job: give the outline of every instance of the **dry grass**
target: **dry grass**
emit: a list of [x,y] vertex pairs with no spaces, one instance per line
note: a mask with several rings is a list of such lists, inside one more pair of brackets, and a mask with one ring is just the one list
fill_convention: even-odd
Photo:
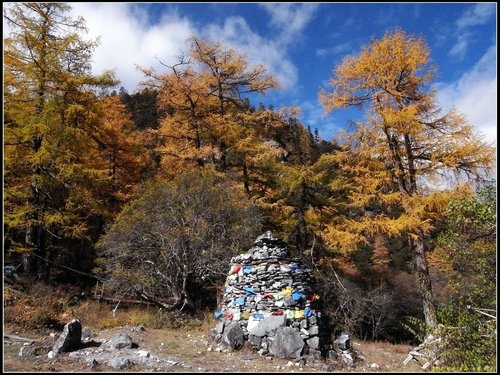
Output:
[[[22,293],[10,288],[4,288],[4,292],[7,297],[4,301],[4,331],[42,340],[46,340],[49,332],[60,332],[64,324],[74,318],[78,318],[84,326],[88,326],[99,336],[95,339],[109,339],[113,333],[124,331],[124,326],[144,326],[147,330],[139,332],[128,332],[142,349],[148,350],[160,356],[171,357],[190,366],[188,372],[299,372],[316,372],[325,370],[325,366],[329,366],[329,371],[344,372],[348,369],[330,361],[323,361],[298,367],[288,360],[266,358],[245,350],[234,352],[225,350],[217,351],[217,345],[208,339],[208,333],[216,326],[216,319],[210,310],[196,318],[187,319],[185,316],[172,314],[152,307],[131,306],[119,305],[113,314],[116,305],[97,301],[68,299],[67,294],[62,290],[39,287],[27,293]],[[414,361],[406,366],[401,365],[412,347],[408,345],[395,345],[383,342],[360,341],[353,338],[353,348],[366,360],[358,360],[350,372],[424,372]],[[8,371],[18,371],[27,372],[62,371],[91,372],[85,365],[76,363],[66,356],[50,361],[44,356],[34,359],[20,358],[17,354],[22,343],[4,343],[4,368]],[[172,372],[187,372],[185,367],[172,368]],[[110,371],[107,367],[101,371]]]
[[8,285],[4,285],[4,323],[14,325],[24,330],[55,329],[60,329],[69,321],[76,318],[93,328],[99,330],[129,325],[136,326],[143,326],[158,329],[174,329],[182,327],[186,328],[200,328],[207,324],[209,313],[199,314],[201,318],[194,318],[172,313],[155,307],[139,305],[114,304],[86,299],[82,300],[74,297],[78,294],[73,294],[66,289],[56,288],[41,284],[35,284],[28,290],[23,292]]

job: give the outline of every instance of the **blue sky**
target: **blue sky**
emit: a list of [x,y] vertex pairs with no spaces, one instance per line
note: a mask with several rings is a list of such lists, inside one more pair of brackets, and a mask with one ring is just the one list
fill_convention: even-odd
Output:
[[248,56],[250,63],[262,63],[277,77],[282,87],[263,96],[250,99],[254,105],[293,106],[302,107],[301,121],[313,130],[317,128],[323,139],[330,140],[352,119],[360,116],[359,112],[341,111],[324,117],[318,98],[319,89],[326,86],[333,69],[345,56],[359,53],[362,46],[368,44],[373,37],[380,38],[387,32],[399,27],[406,32],[423,36],[431,51],[431,57],[438,69],[438,76],[434,82],[442,108],[446,111],[453,106],[466,115],[468,119],[488,141],[496,143],[497,96],[496,73],[496,3],[71,3],[74,16],[84,16],[89,30],[87,38],[100,37],[101,44],[94,53],[94,72],[99,73],[106,69],[114,69],[123,86],[131,93],[137,91],[139,83],[143,78],[135,65],[161,68],[157,59],[171,64],[186,46],[185,39],[194,34],[204,38],[222,41]]

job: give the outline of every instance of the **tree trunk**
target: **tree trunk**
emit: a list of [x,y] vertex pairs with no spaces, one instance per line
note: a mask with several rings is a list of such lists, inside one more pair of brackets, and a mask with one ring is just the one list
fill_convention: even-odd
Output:
[[184,264],[183,271],[183,275],[182,286],[180,296],[176,305],[180,306],[180,310],[182,310],[187,307],[192,308],[194,304],[189,294],[188,289],[188,280],[190,276],[189,266],[185,265]]
[[245,158],[243,160],[243,178],[244,190],[247,196],[251,197],[250,190],[250,186],[248,168]]
[[417,235],[418,237],[412,241],[415,254],[415,264],[419,280],[419,285],[423,303],[423,309],[426,325],[431,328],[436,328],[437,322],[436,310],[433,304],[433,295],[430,274],[426,254],[425,246],[423,238],[423,234],[419,232]]
[[297,245],[298,257],[302,260],[304,249],[305,251],[307,241],[306,240],[306,228],[305,217],[306,197],[306,193],[304,181],[301,186],[300,199],[298,208],[297,213],[298,218],[297,229]]

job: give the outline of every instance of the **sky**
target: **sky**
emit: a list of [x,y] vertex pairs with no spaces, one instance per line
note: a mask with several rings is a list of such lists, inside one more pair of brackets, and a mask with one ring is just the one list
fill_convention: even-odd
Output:
[[144,77],[136,67],[155,67],[160,73],[166,70],[160,63],[173,64],[187,47],[186,40],[193,35],[216,41],[220,41],[246,55],[250,64],[264,64],[280,83],[281,88],[268,91],[265,96],[251,96],[251,104],[278,107],[285,106],[299,106],[302,112],[299,117],[303,124],[317,130],[322,138],[329,141],[342,129],[346,129],[350,121],[362,118],[362,113],[356,110],[341,110],[325,115],[318,98],[320,88],[329,89],[328,82],[334,69],[347,55],[358,55],[363,47],[398,27],[407,33],[423,37],[431,52],[431,58],[439,73],[433,82],[444,112],[455,106],[487,141],[496,144],[497,101],[496,54],[496,31],[497,9],[496,3],[258,3],[134,3],[86,2],[71,3],[73,16],[81,16],[86,20],[89,31],[85,38],[101,38],[93,56],[93,72],[98,74],[107,69],[114,69],[123,86],[130,93],[137,92]]

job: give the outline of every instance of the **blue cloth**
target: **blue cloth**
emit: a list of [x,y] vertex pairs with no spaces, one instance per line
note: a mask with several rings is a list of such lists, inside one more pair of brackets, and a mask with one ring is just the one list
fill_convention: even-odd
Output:
[[235,304],[241,306],[243,306],[245,303],[245,298],[238,298],[235,300]]
[[293,294],[292,292],[292,297],[294,301],[300,301],[302,298],[302,294],[299,292],[294,292]]
[[313,311],[310,309],[305,309],[304,312],[305,317],[309,317],[313,315]]
[[219,318],[223,315],[222,312],[218,311],[214,311],[216,312],[214,314],[216,318]]
[[253,318],[259,320],[264,319],[264,315],[261,313],[256,313],[252,315]]
[[250,266],[244,266],[243,269],[243,273],[246,274],[251,273],[252,271],[252,267]]
[[254,288],[248,287],[243,289],[246,291],[246,295],[248,296],[255,295],[255,293]]

